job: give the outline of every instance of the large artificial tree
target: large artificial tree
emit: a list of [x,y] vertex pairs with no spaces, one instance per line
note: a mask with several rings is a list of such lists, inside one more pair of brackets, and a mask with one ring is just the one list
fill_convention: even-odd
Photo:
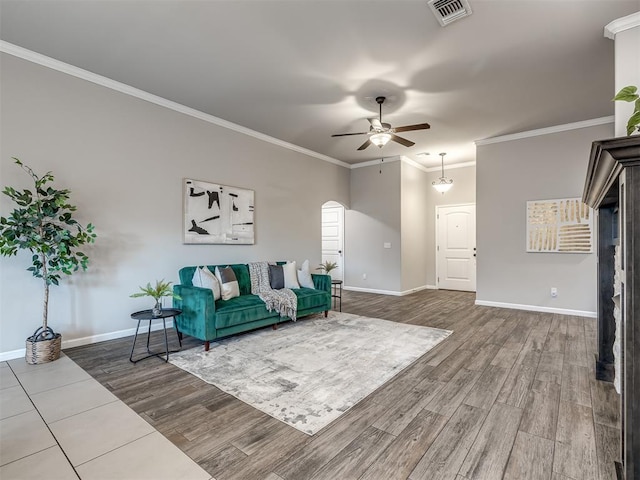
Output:
[[35,277],[42,279],[44,287],[42,326],[27,340],[27,344],[55,340],[60,341],[60,334],[56,334],[48,325],[48,313],[49,289],[51,285],[58,285],[62,275],[70,275],[79,269],[87,270],[89,257],[77,248],[95,241],[94,226],[90,223],[85,227],[72,217],[77,208],[69,203],[70,190],[54,188],[51,184],[55,179],[51,172],[40,176],[14,156],[13,160],[33,179],[33,189],[16,190],[12,187],[5,187],[2,192],[14,201],[17,206],[7,217],[0,217],[0,254],[4,256],[14,256],[20,249],[32,252],[31,265],[27,270]]

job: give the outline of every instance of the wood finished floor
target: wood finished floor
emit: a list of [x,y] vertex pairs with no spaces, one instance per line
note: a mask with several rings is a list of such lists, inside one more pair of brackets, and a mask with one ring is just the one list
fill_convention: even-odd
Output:
[[[451,336],[312,438],[278,421],[176,367],[152,358],[134,365],[128,361],[131,337],[65,350],[68,355],[218,480],[303,480],[484,479],[614,480],[619,447],[618,397],[612,385],[594,380],[595,319],[474,306],[474,293],[426,290],[402,298],[355,292],[343,293],[343,311],[401,322],[454,330]],[[199,344],[192,339],[185,339],[185,349]]]

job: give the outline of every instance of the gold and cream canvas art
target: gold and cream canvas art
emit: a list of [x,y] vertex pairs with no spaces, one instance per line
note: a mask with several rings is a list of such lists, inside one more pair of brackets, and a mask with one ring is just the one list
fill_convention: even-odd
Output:
[[578,198],[569,198],[567,199],[537,200],[527,202],[527,252],[578,253],[593,253],[593,211]]

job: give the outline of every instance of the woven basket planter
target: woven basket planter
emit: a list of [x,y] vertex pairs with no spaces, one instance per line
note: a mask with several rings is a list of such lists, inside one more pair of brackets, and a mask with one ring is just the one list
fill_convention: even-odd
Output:
[[26,343],[26,352],[25,359],[28,364],[40,364],[54,361],[59,359],[61,350],[61,334],[54,333],[52,329],[48,328],[44,331],[41,326],[32,336],[27,338]]

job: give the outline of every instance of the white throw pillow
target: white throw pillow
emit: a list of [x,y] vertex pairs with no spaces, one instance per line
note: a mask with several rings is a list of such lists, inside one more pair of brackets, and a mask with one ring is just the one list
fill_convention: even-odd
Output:
[[307,259],[302,263],[302,268],[297,271],[298,275],[298,281],[301,287],[315,289],[313,281],[309,268],[309,260]]
[[214,274],[205,266],[196,269],[193,276],[192,280],[192,284],[197,287],[211,289],[214,297],[214,301],[221,299],[221,291],[220,284],[218,280]]
[[293,262],[289,262],[284,265],[283,264],[284,282],[284,287],[291,289],[299,289],[300,287],[297,278],[297,272],[296,263],[294,260]]
[[239,285],[233,269],[229,266],[220,269],[219,267],[215,267],[215,275],[220,283],[222,300],[228,300],[240,296]]

